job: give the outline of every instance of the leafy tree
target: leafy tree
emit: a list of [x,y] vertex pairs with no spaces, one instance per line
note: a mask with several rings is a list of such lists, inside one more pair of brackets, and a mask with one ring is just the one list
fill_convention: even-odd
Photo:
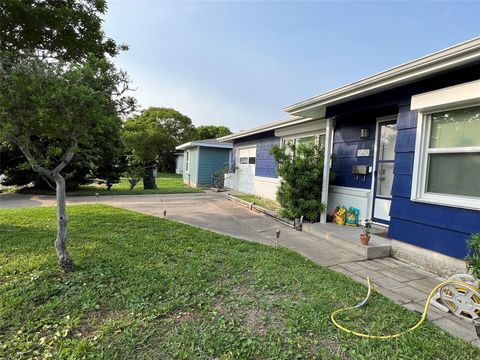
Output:
[[196,128],[196,135],[195,139],[197,140],[210,139],[217,138],[225,136],[232,134],[232,133],[229,128],[225,126],[205,125],[204,126],[200,126]]
[[[11,62],[4,55],[0,70],[0,141],[14,143],[25,156],[33,170],[55,183],[56,188],[58,229],[55,245],[59,262],[64,270],[73,270],[73,262],[66,248],[68,218],[66,208],[65,180],[61,173],[79,151],[81,145],[89,142],[97,129],[112,121],[116,121],[119,112],[125,110],[134,103],[131,99],[122,95],[127,86],[127,80],[124,73],[117,71],[109,61],[90,58],[79,64],[51,61],[43,61],[37,57],[20,57]],[[48,139],[47,145],[38,139]]]
[[[122,123],[118,117],[112,117],[111,121],[102,123],[92,130],[91,139],[86,143],[80,143],[77,154],[62,172],[65,179],[67,190],[74,190],[80,185],[97,181],[105,183],[108,190],[114,184],[119,182],[121,175],[125,169],[125,163],[124,148],[120,138],[120,134]],[[5,174],[2,185],[16,185],[20,186],[33,183],[36,188],[51,189],[51,184],[45,177],[34,171],[19,149],[11,143],[0,144],[0,173]],[[46,153],[48,148],[51,144],[47,137],[41,137],[34,140],[43,146],[42,153]]]
[[[134,107],[134,99],[122,95],[128,88],[126,73],[116,71],[107,59],[127,47],[118,45],[103,33],[101,16],[107,9],[105,0],[5,0],[0,2],[0,142],[3,148],[16,144],[30,165],[41,177],[56,182],[58,231],[55,246],[61,267],[68,271],[74,267],[66,248],[67,228],[68,219],[65,207],[65,179],[61,174],[79,152],[85,150],[78,158],[90,162],[91,154],[84,146],[94,141],[94,134],[107,123],[118,121],[118,113]],[[111,172],[108,166],[98,166],[94,172]],[[107,182],[115,177],[110,173]]]
[[302,144],[296,147],[293,143],[282,147],[276,146],[272,147],[271,152],[278,164],[278,174],[281,178],[281,183],[277,194],[277,198],[282,207],[282,215],[292,219],[304,216],[305,219],[312,221],[318,221],[321,213],[326,210],[325,205],[321,201],[323,179],[324,157],[324,150],[319,145],[313,144]]
[[0,33],[0,52],[9,52],[16,55],[24,55],[34,51],[37,55],[71,61],[83,60],[88,56],[93,56],[103,59],[106,55],[113,56],[120,50],[126,49],[126,45],[118,46],[113,39],[107,38],[101,28],[102,22],[100,15],[105,13],[107,9],[106,0],[2,0],[0,4],[0,16],[1,20]]
[[146,166],[154,165],[158,167],[163,171],[169,170],[174,165],[174,157],[175,147],[194,138],[195,134],[195,130],[190,118],[173,109],[160,107],[152,107],[143,111],[139,114],[126,120],[124,126],[123,137],[126,149],[132,156],[132,161],[141,163]]

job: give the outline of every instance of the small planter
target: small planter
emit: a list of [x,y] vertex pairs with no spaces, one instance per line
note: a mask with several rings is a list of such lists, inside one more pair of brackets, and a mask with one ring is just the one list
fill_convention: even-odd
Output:
[[360,234],[360,241],[362,245],[368,245],[370,239],[370,235]]
[[365,220],[363,225],[362,226],[361,224],[363,233],[361,234],[360,235],[360,240],[362,245],[368,245],[370,238],[370,231],[372,226],[372,222],[370,219],[366,219],[368,220]]

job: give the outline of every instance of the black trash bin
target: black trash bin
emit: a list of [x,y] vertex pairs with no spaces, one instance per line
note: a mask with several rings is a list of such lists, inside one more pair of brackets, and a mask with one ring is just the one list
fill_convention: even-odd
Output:
[[156,183],[156,179],[154,175],[154,167],[152,166],[148,167],[146,167],[144,173],[144,180],[143,178],[144,189],[155,189],[157,188]]

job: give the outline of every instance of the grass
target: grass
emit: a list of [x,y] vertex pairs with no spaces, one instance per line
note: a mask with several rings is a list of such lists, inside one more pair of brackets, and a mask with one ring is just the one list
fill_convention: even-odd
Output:
[[[55,232],[55,208],[11,209],[0,212],[0,358],[52,358],[198,359],[480,359],[480,350],[448,335],[430,323],[426,323],[418,330],[401,338],[386,341],[364,340],[340,332],[330,323],[329,314],[336,308],[354,304],[364,297],[367,288],[342,275],[321,267],[293,252],[235,239],[171,221],[102,205],[70,206],[69,249],[76,263],[76,271],[65,275],[58,270],[53,247]],[[339,319],[354,329],[379,334],[393,333],[409,327],[421,317],[375,293],[366,309],[347,314]]]
[[233,195],[236,197],[248,202],[253,203],[268,210],[275,211],[279,211],[282,207],[275,201],[257,196],[255,195],[243,194],[241,195]]
[[[164,194],[187,193],[197,193],[203,191],[200,189],[187,187],[183,182],[182,175],[167,173],[159,173],[156,179],[157,189],[143,189],[143,181],[141,181],[131,190],[129,190],[130,184],[126,178],[122,178],[118,184],[113,185],[110,191],[108,191],[106,185],[82,185],[77,190],[67,191],[67,196],[93,196],[98,192],[101,196],[112,195],[129,195],[152,194]],[[36,189],[36,188],[23,187],[15,192],[23,193],[44,194],[54,194],[54,191]]]

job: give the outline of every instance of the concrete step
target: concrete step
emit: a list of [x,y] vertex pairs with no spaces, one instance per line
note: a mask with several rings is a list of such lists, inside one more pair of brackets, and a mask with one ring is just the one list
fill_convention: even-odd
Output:
[[389,257],[391,252],[391,239],[378,236],[371,234],[371,238],[368,245],[362,245],[360,242],[361,227],[352,227],[344,225],[339,225],[332,223],[320,224],[322,223],[303,223],[303,231],[311,235],[327,241],[345,250],[350,251],[361,256],[365,259],[371,259]]

